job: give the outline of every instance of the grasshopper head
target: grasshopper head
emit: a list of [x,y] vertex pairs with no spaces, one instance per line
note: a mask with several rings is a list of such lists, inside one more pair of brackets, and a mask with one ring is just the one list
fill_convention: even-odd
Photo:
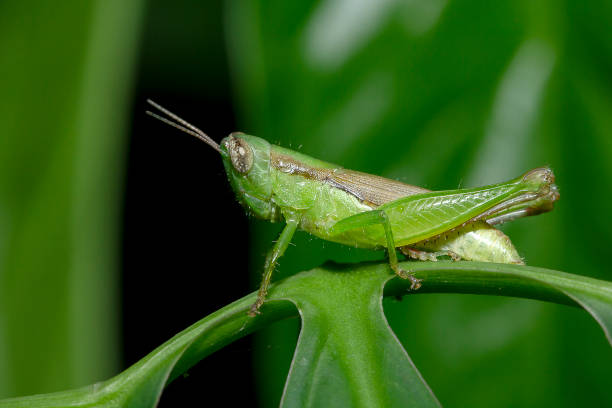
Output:
[[275,206],[271,203],[272,183],[270,175],[270,144],[264,139],[236,132],[221,140],[220,149],[225,169],[232,187],[241,203],[258,217],[266,219],[276,219]]
[[146,101],[165,116],[147,110],[149,115],[161,121],[201,140],[221,154],[225,169],[232,187],[241,203],[256,216],[275,221],[279,216],[277,208],[271,201],[272,185],[270,174],[270,144],[263,139],[236,132],[223,139],[220,145],[198,128],[151,100]]

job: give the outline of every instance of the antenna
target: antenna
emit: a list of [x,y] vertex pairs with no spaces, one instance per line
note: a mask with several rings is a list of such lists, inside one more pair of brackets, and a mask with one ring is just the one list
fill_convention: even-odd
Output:
[[221,153],[219,146],[216,142],[201,130],[160,105],[149,99],[146,102],[170,118],[168,119],[150,111],[146,111],[147,114],[167,124],[176,128],[201,140],[206,143],[218,152]]

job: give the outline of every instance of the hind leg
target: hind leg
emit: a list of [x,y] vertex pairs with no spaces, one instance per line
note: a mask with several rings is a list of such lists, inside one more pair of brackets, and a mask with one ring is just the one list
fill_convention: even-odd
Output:
[[442,251],[437,251],[433,252],[416,249],[408,246],[404,246],[399,248],[403,254],[410,258],[419,260],[424,261],[437,261],[439,256],[449,256],[453,261],[457,261],[461,259],[459,255],[450,250]]

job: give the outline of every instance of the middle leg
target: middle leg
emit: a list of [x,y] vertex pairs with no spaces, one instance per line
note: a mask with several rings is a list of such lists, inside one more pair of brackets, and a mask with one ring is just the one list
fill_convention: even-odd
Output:
[[333,234],[337,234],[354,229],[371,225],[382,224],[385,234],[386,245],[388,253],[390,266],[395,273],[402,279],[409,279],[411,283],[411,289],[415,290],[421,287],[421,280],[416,278],[410,273],[399,266],[397,256],[394,238],[390,222],[388,216],[384,210],[371,210],[354,215],[339,221],[329,230]]
[[387,215],[383,210],[378,211],[380,222],[383,226],[385,233],[390,266],[399,277],[403,279],[409,279],[411,283],[410,289],[413,290],[420,289],[422,280],[415,277],[414,275],[403,269],[399,266],[397,256],[393,234],[389,220]]

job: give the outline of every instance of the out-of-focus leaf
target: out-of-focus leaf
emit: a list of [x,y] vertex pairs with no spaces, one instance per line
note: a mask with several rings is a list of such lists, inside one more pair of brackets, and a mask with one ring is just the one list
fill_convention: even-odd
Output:
[[118,269],[118,247],[125,126],[128,113],[131,75],[143,1],[47,1],[27,2],[8,0],[0,2],[0,75],[2,94],[0,101],[0,316],[0,396],[8,396],[50,391],[90,383],[107,377],[118,370],[118,322],[116,274]]

